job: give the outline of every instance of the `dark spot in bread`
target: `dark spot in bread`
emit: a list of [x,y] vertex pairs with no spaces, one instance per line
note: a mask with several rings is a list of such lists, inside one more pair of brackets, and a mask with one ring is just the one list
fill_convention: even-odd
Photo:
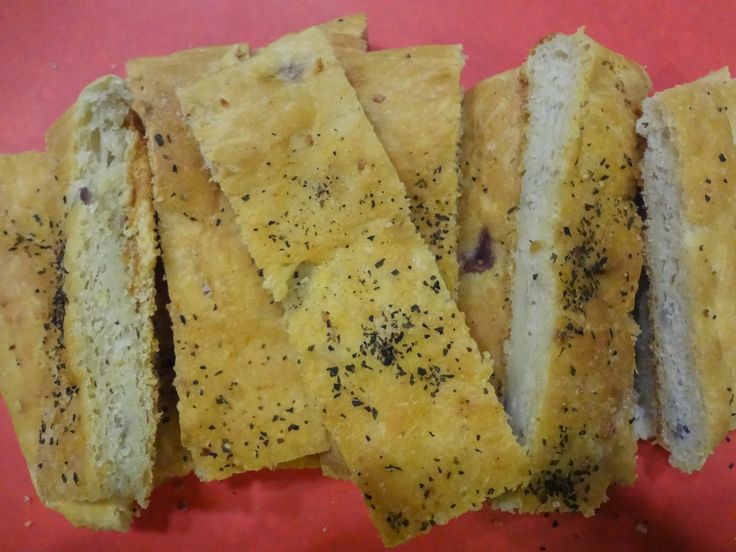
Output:
[[86,187],[81,187],[79,195],[80,195],[80,199],[85,205],[89,205],[91,203],[92,199],[92,194],[90,190]]
[[493,241],[490,232],[486,226],[481,231],[479,236],[477,245],[473,251],[469,256],[462,260],[461,268],[463,273],[482,273],[492,268],[495,262],[495,257],[493,251]]
[[277,76],[281,79],[285,81],[294,82],[300,81],[304,71],[304,67],[303,63],[291,61],[286,65],[280,67],[277,71]]

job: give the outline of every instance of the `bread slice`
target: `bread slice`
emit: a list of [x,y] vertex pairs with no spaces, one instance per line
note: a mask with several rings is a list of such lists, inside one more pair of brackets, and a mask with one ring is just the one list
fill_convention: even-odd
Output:
[[410,204],[412,221],[436,258],[444,282],[454,296],[457,290],[458,272],[457,249],[458,150],[462,95],[460,75],[464,62],[461,46],[421,46],[409,48],[342,54],[340,60],[366,114],[406,189]]
[[514,254],[516,243],[516,221],[522,175],[521,157],[526,119],[524,108],[525,89],[520,79],[520,69],[516,68],[482,81],[466,93],[463,103],[463,134],[460,151],[461,195],[458,206],[459,241],[458,252],[460,267],[458,306],[465,316],[472,335],[481,350],[490,353],[494,361],[493,384],[499,397],[503,397],[506,358],[503,353],[503,346],[509,335],[511,323],[511,282],[514,271]]
[[670,452],[670,463],[687,472],[699,469],[729,429],[733,419],[735,350],[733,343],[736,304],[731,290],[736,271],[736,254],[729,239],[736,223],[736,207],[732,187],[736,179],[736,148],[729,112],[736,109],[736,91],[726,68],[701,80],[661,92],[644,102],[644,114],[638,124],[638,132],[648,140],[643,163],[644,196],[648,217],[647,225],[648,273],[651,285],[650,308],[653,327],[659,413],[658,439]]
[[45,346],[51,326],[47,331],[44,324],[52,317],[56,287],[61,222],[63,214],[63,188],[53,177],[53,164],[47,155],[38,151],[12,155],[0,155],[0,185],[4,202],[0,210],[0,261],[6,283],[0,290],[0,391],[11,415],[13,426],[39,497],[45,505],[60,512],[73,524],[97,529],[122,530],[127,528],[133,516],[131,500],[114,498],[92,502],[76,501],[64,498],[50,499],[39,484],[37,476],[40,426],[43,406],[41,388],[58,362],[58,356]]
[[514,430],[530,454],[533,467],[531,484],[497,502],[500,507],[532,511],[579,511],[588,516],[605,500],[609,485],[632,482],[635,476],[636,441],[631,425],[633,409],[634,343],[638,329],[631,316],[642,263],[641,223],[633,200],[637,189],[639,146],[634,124],[651,82],[641,67],[608,50],[579,31],[573,35],[552,34],[536,46],[525,63],[524,78],[528,85],[526,144],[523,155],[524,173],[519,207],[513,283],[511,332],[507,345],[507,378],[505,402]]
[[488,381],[493,370],[490,361],[481,356],[439,274],[435,259],[411,223],[409,204],[397,174],[371,126],[324,34],[315,28],[279,39],[241,66],[229,68],[176,91],[209,169],[232,205],[240,230],[256,263],[263,271],[265,285],[288,304],[286,315],[289,337],[300,355],[304,379],[321,408],[322,418],[363,496],[382,538],[388,544],[397,544],[471,509],[480,508],[485,499],[523,482],[529,467]]
[[156,256],[148,163],[136,116],[130,107],[132,96],[121,79],[107,76],[86,87],[75,104],[48,135],[49,152],[58,162],[54,178],[64,187],[65,212],[57,254],[59,278],[55,290],[44,343],[54,357],[44,382],[36,478],[43,495],[50,500],[96,501],[113,499],[146,505],[151,488],[156,423],[156,380],[152,364],[156,347],[151,319],[155,309],[153,271]]
[[175,87],[195,81],[214,69],[241,62],[249,56],[247,44],[189,50],[162,57],[132,59],[127,66],[137,109],[145,123],[154,177],[155,202],[162,252],[171,302],[168,307],[172,318],[176,352],[176,385],[178,393],[183,444],[190,450],[197,476],[204,480],[221,479],[243,471],[267,468],[328,449],[325,431],[302,382],[294,351],[289,346],[281,305],[274,303],[262,286],[261,277],[241,239],[232,209],[217,185],[211,181],[195,141],[186,126],[175,95]]
[[[367,53],[344,51],[338,58],[367,116],[406,188],[410,200],[412,220],[438,261],[443,280],[454,293],[457,284],[458,268],[456,253],[457,231],[456,220],[458,188],[457,151],[460,129],[461,90],[459,80],[463,62],[459,46],[421,46]],[[321,456],[322,472],[331,477],[349,478],[350,473],[335,446]]]

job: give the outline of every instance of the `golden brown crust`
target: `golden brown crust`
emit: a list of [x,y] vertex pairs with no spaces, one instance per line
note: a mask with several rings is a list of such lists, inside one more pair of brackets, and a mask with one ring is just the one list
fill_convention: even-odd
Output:
[[458,275],[457,247],[458,149],[462,94],[459,79],[464,62],[460,46],[421,46],[409,48],[362,53],[342,54],[340,60],[365,112],[407,191],[410,203],[412,221],[435,255],[444,281],[453,294],[456,290]]
[[513,436],[490,386],[491,362],[483,360],[441,278],[434,258],[411,224],[405,191],[323,34],[314,28],[272,43],[236,71],[227,69],[177,92],[204,157],[237,214],[240,229],[269,286],[280,297],[286,297],[289,336],[299,352],[307,384],[322,406],[323,419],[356,483],[360,486],[380,535],[388,545],[398,543],[466,511],[481,506],[485,498],[519,484],[527,474],[526,457]]
[[465,316],[472,335],[481,350],[489,352],[494,360],[494,376],[493,383],[498,395],[502,398],[505,373],[504,343],[510,332],[511,308],[511,283],[514,267],[513,255],[516,244],[516,214],[521,186],[522,167],[521,156],[525,128],[524,92],[519,69],[514,69],[483,81],[467,92],[463,104],[463,134],[460,159],[461,181],[461,195],[458,206],[459,241],[458,248],[460,271],[458,306]]
[[544,391],[536,410],[533,434],[526,438],[533,465],[532,483],[524,490],[513,493],[502,502],[525,511],[579,511],[588,516],[606,499],[606,489],[612,484],[627,484],[635,479],[636,440],[631,426],[634,364],[634,342],[638,330],[631,317],[642,261],[641,223],[632,200],[637,190],[638,164],[642,149],[634,130],[641,104],[652,83],[641,67],[606,49],[580,32],[572,37],[583,50],[583,75],[573,93],[580,103],[573,124],[580,130],[565,147],[559,211],[551,261],[558,278],[555,284],[555,303],[560,307],[555,324],[555,342],[551,344]]
[[260,276],[240,238],[232,210],[205,167],[197,145],[185,124],[173,89],[186,84],[219,67],[239,62],[247,57],[247,45],[188,50],[160,58],[142,58],[128,63],[132,91],[136,96],[135,106],[145,123],[153,169],[159,232],[171,303],[168,308],[173,321],[182,441],[192,453],[195,470],[201,479],[221,479],[237,472],[267,468],[327,449],[324,430],[301,383],[300,374],[281,319],[283,311],[262,287]]
[[[733,289],[733,280],[736,275],[736,252],[730,239],[736,225],[736,198],[733,192],[733,184],[736,180],[736,146],[734,142],[733,114],[736,110],[736,90],[726,68],[699,80],[658,93],[654,97],[670,130],[670,138],[676,151],[680,183],[681,221],[687,228],[680,259],[689,278],[689,317],[692,322],[694,373],[704,403],[705,435],[703,442],[704,459],[723,439],[736,420],[733,371],[736,364],[736,346],[733,337],[736,326],[736,302]],[[660,422],[658,437],[665,447],[671,448],[667,433]],[[690,471],[700,466],[680,464],[676,458],[670,458],[678,467]],[[659,329],[655,324],[655,337]]]

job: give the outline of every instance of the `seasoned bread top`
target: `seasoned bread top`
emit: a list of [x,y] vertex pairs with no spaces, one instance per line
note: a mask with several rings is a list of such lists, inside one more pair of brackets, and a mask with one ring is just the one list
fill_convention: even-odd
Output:
[[452,293],[456,293],[458,274],[457,247],[457,210],[458,188],[457,153],[459,140],[462,93],[459,80],[464,62],[460,46],[422,46],[411,48],[342,54],[340,60],[366,114],[406,189],[412,220],[437,260],[445,284]]
[[[286,296],[288,283],[295,269],[303,262],[321,262],[336,247],[347,245],[361,233],[367,222],[374,220],[378,226],[391,221],[397,207],[408,214],[408,206],[402,187],[376,187],[375,182],[392,182],[395,173],[324,35],[319,29],[313,28],[301,33],[284,37],[251,59],[245,68],[230,68],[178,90],[178,96],[213,176],[229,198],[238,198],[239,202],[230,201],[241,224],[245,241],[259,268],[263,268],[266,288],[279,300]],[[310,160],[290,169],[292,150],[296,150]],[[258,84],[244,90],[243,78]],[[248,167],[248,178],[242,178],[242,167]],[[332,173],[338,173],[341,179],[333,181]],[[367,145],[363,141],[367,135],[373,138]],[[343,205],[351,205],[351,209],[339,209]],[[338,157],[338,150],[347,152]]]

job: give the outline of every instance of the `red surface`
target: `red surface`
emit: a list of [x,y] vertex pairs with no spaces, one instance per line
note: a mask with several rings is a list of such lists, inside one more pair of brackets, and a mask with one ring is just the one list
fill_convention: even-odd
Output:
[[[647,66],[657,90],[689,80],[730,63],[736,58],[736,4],[731,0],[703,3],[677,0],[650,2],[637,1],[577,2],[559,0],[535,3],[507,0],[497,2],[303,1],[284,2],[128,1],[101,0],[90,2],[0,0],[0,151],[14,152],[43,147],[43,131],[72,103],[84,85],[104,73],[122,73],[126,59],[136,56],[162,54],[192,46],[245,41],[259,47],[286,32],[359,10],[369,14],[370,46],[377,49],[423,43],[463,43],[468,60],[463,82],[468,86],[487,76],[519,64],[535,41],[552,31],[572,31],[583,24],[597,40]],[[381,546],[369,522],[358,491],[348,483],[328,480],[311,471],[245,474],[217,484],[200,484],[192,477],[165,484],[154,492],[150,507],[127,534],[99,533],[70,527],[61,516],[44,508],[35,496],[4,406],[0,406],[0,449],[4,450],[0,472],[0,550],[231,550],[381,550]],[[519,516],[497,514],[489,509],[464,516],[401,548],[407,550],[580,550],[617,551],[736,550],[736,467],[736,442],[724,443],[701,472],[688,477],[667,466],[665,453],[649,445],[640,446],[639,481],[632,487],[616,489],[597,517],[586,520],[573,515]]]

